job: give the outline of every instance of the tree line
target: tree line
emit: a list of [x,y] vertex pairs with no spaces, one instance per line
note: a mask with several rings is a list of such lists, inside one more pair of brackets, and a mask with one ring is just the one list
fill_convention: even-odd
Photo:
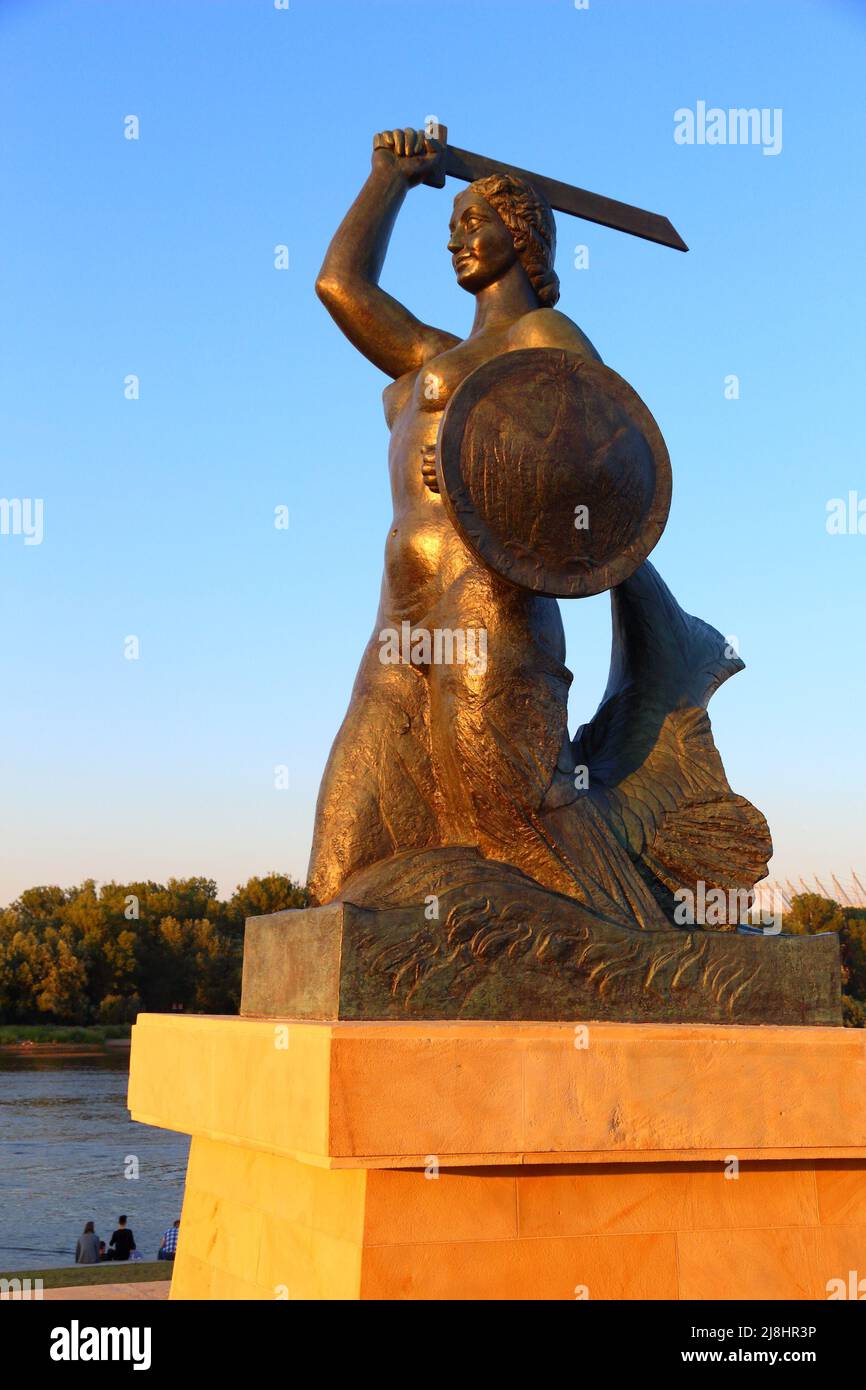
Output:
[[139,1011],[236,1013],[239,1007],[244,923],[245,917],[308,904],[307,891],[287,876],[273,873],[239,885],[228,900],[220,900],[215,881],[202,877],[98,886],[92,879],[68,890],[54,886],[30,888],[0,914],[0,1023],[131,1023]]
[[[152,882],[97,885],[92,879],[68,890],[56,886],[30,888],[0,914],[0,1023],[117,1024],[132,1022],[139,1011],[235,1014],[239,1006],[245,917],[308,905],[308,891],[289,877],[274,873],[241,884],[228,900],[219,900],[216,882],[207,878],[169,879],[165,885]],[[844,907],[817,894],[807,893],[796,896],[783,920],[783,931],[801,934],[836,931],[841,942],[844,1019],[848,1026],[866,1027],[866,909]]]

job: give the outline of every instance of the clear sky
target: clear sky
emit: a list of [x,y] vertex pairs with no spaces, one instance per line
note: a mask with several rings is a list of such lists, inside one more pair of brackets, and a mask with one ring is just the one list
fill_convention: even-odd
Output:
[[[863,263],[866,5],[858,0],[595,0],[579,11],[571,0],[291,1],[288,11],[262,0],[0,0],[0,314],[0,496],[44,500],[43,543],[0,534],[3,744],[0,832],[0,904],[31,884],[209,874],[222,888],[274,867],[304,878],[317,785],[374,618],[389,511],[381,375],[344,341],[313,294],[314,277],[329,238],[367,172],[372,133],[438,115],[456,143],[668,215],[692,248],[687,256],[559,215],[560,304],[649,404],[667,440],[674,468],[673,512],[653,559],[683,605],[737,638],[748,669],[721,689],[710,709],[731,784],[766,811],[777,847],[772,875],[864,871],[865,535],[828,535],[827,501],[866,493]],[[445,247],[452,187],[409,193],[383,282],[427,322],[468,332],[473,303],[455,284]],[[609,650],[609,599],[565,603],[573,729],[594,711],[605,685]],[[699,104],[782,110],[782,146],[677,144],[674,114]],[[289,270],[274,269],[276,245],[289,246]],[[589,269],[574,268],[576,245],[589,246]],[[288,766],[288,790],[275,788],[274,765]],[[141,381],[138,401],[123,394],[130,373]],[[290,510],[288,531],[273,526],[278,505]],[[128,115],[140,119],[139,140],[124,137]],[[727,376],[739,377],[739,399],[725,399]],[[127,637],[139,638],[139,659],[124,657]]]

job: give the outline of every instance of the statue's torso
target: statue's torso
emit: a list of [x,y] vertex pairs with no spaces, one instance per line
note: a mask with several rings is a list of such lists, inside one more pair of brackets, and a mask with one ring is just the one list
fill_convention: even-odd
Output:
[[442,415],[451,396],[464,379],[481,364],[502,353],[523,347],[560,346],[597,357],[595,350],[577,326],[552,309],[532,312],[512,323],[464,340],[429,360],[417,371],[399,378],[383,391],[383,404],[391,435],[389,465],[394,513],[386,544],[381,616],[385,622],[420,621],[445,590],[468,569],[478,563],[453,528],[440,495],[428,489],[421,474],[422,449],[435,445]]

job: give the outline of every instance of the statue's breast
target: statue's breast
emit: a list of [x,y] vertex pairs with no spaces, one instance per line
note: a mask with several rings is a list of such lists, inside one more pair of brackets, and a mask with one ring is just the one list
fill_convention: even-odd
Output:
[[442,412],[451,396],[468,374],[478,365],[501,350],[501,344],[494,347],[489,341],[484,345],[465,342],[429,360],[418,372],[406,374],[387,386],[382,393],[383,405],[388,427],[393,430],[398,417],[410,403],[414,412]]
[[488,334],[475,340],[467,340],[431,359],[417,374],[413,394],[413,402],[418,410],[431,412],[443,412],[453,394],[468,375],[484,362],[501,353],[505,346],[505,333]]

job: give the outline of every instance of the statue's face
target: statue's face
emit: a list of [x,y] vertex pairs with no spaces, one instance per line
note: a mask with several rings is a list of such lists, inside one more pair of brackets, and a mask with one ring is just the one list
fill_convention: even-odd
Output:
[[458,282],[461,287],[474,294],[498,280],[518,259],[512,236],[494,208],[469,188],[455,197],[448,245]]

